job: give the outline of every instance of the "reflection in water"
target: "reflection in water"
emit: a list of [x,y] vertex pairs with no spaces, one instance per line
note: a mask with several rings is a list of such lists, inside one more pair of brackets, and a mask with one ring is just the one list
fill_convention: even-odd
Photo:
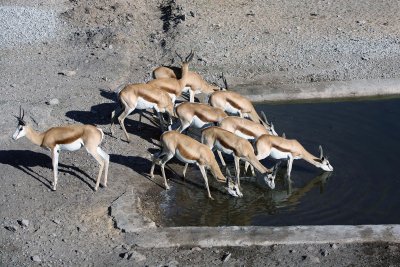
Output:
[[[254,225],[254,218],[262,214],[273,215],[277,214],[279,209],[293,209],[308,192],[315,188],[319,188],[321,192],[332,172],[325,172],[308,181],[305,185],[298,187],[294,186],[294,183],[286,178],[285,170],[281,170],[277,176],[275,189],[271,190],[261,176],[253,177],[241,177],[244,196],[243,198],[233,198],[223,192],[219,184],[215,182],[210,183],[210,187],[213,192],[214,200],[209,200],[204,192],[200,171],[193,167],[188,170],[188,172],[185,182],[174,183],[171,190],[164,192],[165,196],[164,200],[160,205],[168,220],[167,225],[206,225],[210,226],[231,225]],[[175,164],[172,168],[178,173],[182,166]],[[233,166],[231,166],[231,172],[233,172]]]

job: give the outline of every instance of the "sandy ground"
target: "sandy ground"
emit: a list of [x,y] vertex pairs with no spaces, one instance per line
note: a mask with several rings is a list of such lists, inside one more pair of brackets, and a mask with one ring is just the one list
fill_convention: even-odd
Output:
[[[200,1],[113,1],[100,0],[59,2],[47,0],[20,1],[2,1],[0,8],[0,48],[1,90],[0,109],[2,113],[0,141],[0,266],[42,265],[47,266],[99,266],[122,265],[175,266],[179,265],[292,266],[296,265],[351,266],[397,266],[399,261],[399,246],[394,244],[335,244],[256,247],[230,247],[206,249],[194,247],[159,249],[145,249],[133,246],[125,241],[125,235],[115,228],[109,212],[110,204],[129,188],[134,188],[144,201],[144,214],[156,219],[156,202],[145,201],[156,198],[162,190],[160,176],[158,183],[151,182],[145,176],[150,166],[149,155],[156,147],[160,133],[151,116],[144,120],[143,130],[138,130],[137,114],[125,121],[132,140],[129,144],[121,140],[124,134],[117,128],[116,138],[109,136],[109,115],[114,107],[115,95],[108,90],[124,82],[142,82],[150,79],[152,69],[161,64],[177,64],[173,61],[175,50],[187,54],[192,48],[197,52],[192,68],[203,74],[210,81],[216,82],[223,70],[232,86],[244,84],[271,84],[362,79],[399,78],[399,4],[395,1],[334,1],[231,1],[223,6],[218,2]],[[102,147],[111,155],[109,187],[92,192],[98,169],[96,162],[84,150],[60,155],[60,174],[58,190],[52,193],[48,184],[52,181],[51,161],[48,152],[24,139],[12,141],[11,136],[16,126],[16,118],[20,104],[26,111],[27,121],[36,129],[41,131],[55,125],[74,123],[93,123],[104,129],[106,134]],[[59,103],[53,104],[55,97]]]

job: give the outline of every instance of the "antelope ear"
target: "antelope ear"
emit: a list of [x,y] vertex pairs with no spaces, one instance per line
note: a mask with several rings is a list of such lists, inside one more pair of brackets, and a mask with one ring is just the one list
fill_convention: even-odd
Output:
[[323,150],[321,145],[319,145],[320,157],[321,160],[323,157]]

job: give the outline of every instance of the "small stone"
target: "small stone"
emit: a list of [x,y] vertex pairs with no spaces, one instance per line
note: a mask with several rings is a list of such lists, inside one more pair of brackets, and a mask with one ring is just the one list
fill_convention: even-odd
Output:
[[307,255],[303,255],[302,258],[302,260],[305,260],[309,257]]
[[59,100],[56,98],[55,98],[51,99],[51,100],[46,102],[47,105],[58,105],[59,104]]
[[16,84],[10,84],[10,87],[15,88],[16,86]]
[[56,224],[61,224],[61,221],[57,219],[55,219],[51,221],[54,222]]
[[339,248],[338,247],[336,244],[330,244],[330,247],[335,250]]
[[37,262],[41,262],[41,260],[39,256],[37,255],[35,255],[31,257],[32,261]]
[[290,248],[289,253],[295,253],[297,251],[293,249],[291,249]]
[[311,255],[307,258],[309,258],[310,262],[315,263],[320,263],[320,259],[318,257]]
[[28,227],[29,225],[29,220],[24,219],[16,221],[23,227]]
[[199,251],[203,250],[199,247],[195,247],[191,248],[191,251]]
[[226,252],[226,254],[225,252],[221,260],[224,262],[226,262],[230,259],[231,255],[231,253],[230,252]]
[[392,252],[394,252],[398,251],[398,247],[394,245],[390,245],[385,248]]
[[325,249],[321,249],[320,252],[321,255],[325,257],[329,255],[329,252]]
[[8,230],[12,232],[16,232],[16,230],[17,230],[15,226],[13,226],[9,225],[11,226],[7,226],[3,227],[7,230]]
[[83,226],[78,226],[77,228],[78,232],[87,232],[87,228]]
[[360,25],[362,25],[366,23],[366,21],[364,20],[357,20],[356,23]]
[[76,75],[76,71],[72,70],[66,70],[68,71],[64,71],[58,72],[58,75],[61,75],[69,77]]
[[315,248],[311,246],[308,246],[307,249],[307,251],[311,252],[314,251]]
[[113,49],[113,45],[110,44],[108,47],[111,51]]

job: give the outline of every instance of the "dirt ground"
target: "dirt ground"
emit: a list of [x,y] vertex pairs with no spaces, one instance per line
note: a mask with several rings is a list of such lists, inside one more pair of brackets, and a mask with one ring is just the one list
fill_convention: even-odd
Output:
[[[150,166],[150,153],[156,149],[160,132],[149,113],[143,123],[143,130],[138,129],[137,115],[130,116],[126,123],[132,142],[124,142],[123,132],[117,126],[116,137],[109,136],[109,116],[114,107],[115,94],[108,90],[126,82],[143,82],[150,79],[152,69],[161,64],[176,64],[175,50],[183,54],[193,49],[196,54],[192,67],[212,82],[217,82],[222,71],[232,87],[250,83],[263,84],[382,78],[399,78],[399,5],[395,0],[385,1],[233,1],[227,3],[208,1],[131,1],[123,0],[57,1],[47,0],[29,1],[23,0],[13,1],[5,0],[0,7],[0,86],[1,90],[0,109],[2,113],[0,140],[0,266],[42,265],[47,266],[179,266],[201,265],[268,266],[399,266],[399,244],[327,244],[260,247],[240,247],[206,248],[191,247],[156,249],[145,249],[127,244],[124,234],[115,228],[108,211],[111,203],[127,190],[133,188],[142,198],[144,215],[157,219],[156,201],[145,201],[156,198],[163,189],[160,176],[157,184],[145,178]],[[10,139],[18,123],[14,117],[19,111],[19,105],[25,109],[27,121],[37,130],[42,131],[52,126],[73,123],[91,123],[103,128],[106,134],[102,146],[110,155],[109,186],[94,193],[93,188],[98,169],[97,163],[83,150],[76,152],[65,152],[60,155],[58,191],[52,192],[49,185],[52,180],[51,162],[48,151],[34,145],[25,138],[17,141]]]

